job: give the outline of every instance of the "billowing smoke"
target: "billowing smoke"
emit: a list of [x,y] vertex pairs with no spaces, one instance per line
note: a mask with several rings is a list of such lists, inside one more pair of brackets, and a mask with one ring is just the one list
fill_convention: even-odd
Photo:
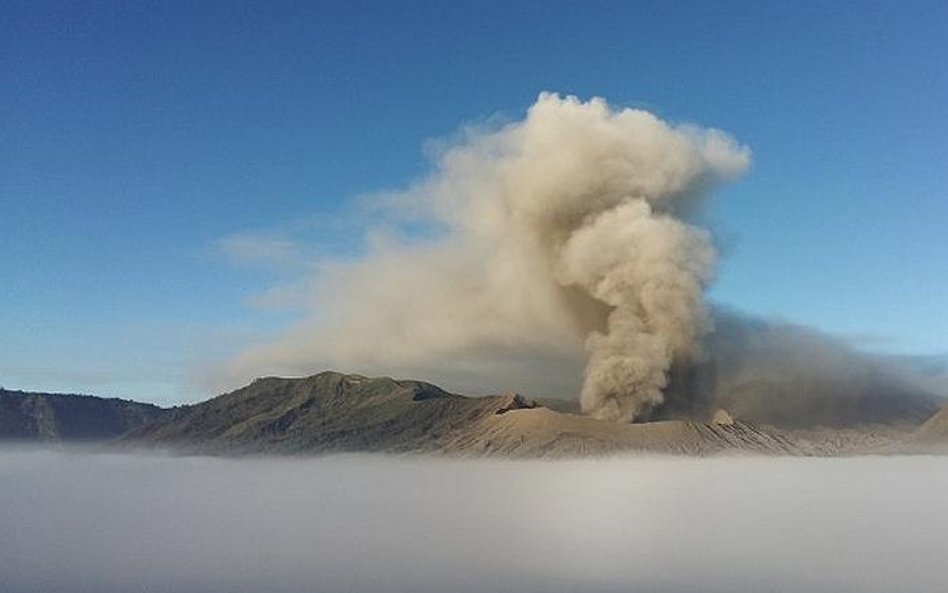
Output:
[[581,399],[582,410],[600,418],[615,420],[631,419],[642,410],[661,403],[672,363],[696,356],[699,338],[708,327],[702,295],[703,288],[710,276],[714,253],[707,233],[653,209],[648,198],[629,196],[613,207],[596,215],[574,230],[562,247],[558,247],[559,257],[557,278],[566,285],[578,285],[596,300],[611,307],[605,331],[593,331],[585,343],[589,356]]
[[501,375],[512,389],[536,389],[538,383],[518,381],[526,375],[580,374],[578,368],[586,364],[581,396],[583,410],[598,417],[623,421],[636,418],[661,402],[671,366],[701,359],[700,341],[710,326],[702,292],[714,273],[715,253],[709,233],[692,222],[704,196],[716,183],[736,177],[748,167],[749,151],[720,131],[668,124],[645,110],[610,108],[602,98],[588,101],[543,92],[523,120],[490,130],[469,130],[437,156],[433,173],[408,191],[383,197],[388,212],[418,216],[434,233],[428,240],[374,237],[367,256],[354,262],[333,262],[320,271],[312,317],[275,343],[246,353],[236,365],[242,374],[302,373],[329,367],[446,379],[447,386],[462,389],[476,383],[493,386]]

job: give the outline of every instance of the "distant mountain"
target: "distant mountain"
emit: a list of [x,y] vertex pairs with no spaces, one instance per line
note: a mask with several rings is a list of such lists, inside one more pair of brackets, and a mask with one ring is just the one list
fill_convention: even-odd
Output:
[[107,399],[84,395],[38,393],[0,389],[0,440],[15,441],[63,442],[72,441],[100,441],[112,439],[130,430],[157,418],[164,410],[151,404],[119,399]]
[[776,432],[740,422],[704,424],[686,421],[668,421],[639,424],[619,424],[551,410],[514,394],[471,398],[452,394],[428,383],[327,372],[303,379],[267,378],[203,403],[174,409],[164,416],[123,436],[123,442],[139,446],[169,447],[195,452],[223,453],[379,451],[518,456],[575,456],[623,451],[646,451],[702,455],[731,450],[790,454],[806,452]]
[[600,455],[622,452],[646,452],[697,455],[737,452],[767,454],[814,455],[929,451],[931,443],[944,443],[948,437],[948,411],[942,411],[917,431],[898,407],[892,414],[871,411],[866,417],[885,421],[844,427],[782,427],[753,423],[740,413],[741,407],[714,414],[714,421],[700,422],[683,419],[627,424],[601,421],[577,414],[575,403],[529,399],[513,394],[466,398],[425,382],[326,372],[304,378],[263,378],[237,390],[197,404],[165,409],[129,401],[81,396],[0,391],[0,436],[5,439],[63,442],[78,441],[111,441],[121,447],[171,449],[179,452],[228,455],[354,452],[425,453],[527,457]]
[[123,441],[141,444],[169,445],[181,448],[228,452],[297,451],[399,451],[436,449],[446,430],[468,423],[487,411],[497,398],[467,398],[449,393],[433,385],[417,381],[400,381],[388,378],[374,379],[325,371],[309,378],[293,379],[271,377],[259,379],[245,387],[198,404],[173,408],[167,415],[124,436]]
[[918,431],[919,434],[948,443],[948,403],[941,410],[921,426]]
[[942,409],[914,431],[897,449],[902,452],[927,452],[948,453],[948,403]]

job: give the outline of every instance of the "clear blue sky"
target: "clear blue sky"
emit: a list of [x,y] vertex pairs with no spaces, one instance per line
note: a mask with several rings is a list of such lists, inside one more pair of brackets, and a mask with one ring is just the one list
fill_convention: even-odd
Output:
[[289,324],[299,312],[253,306],[253,297],[293,270],[273,263],[295,255],[227,257],[221,241],[249,234],[292,238],[316,253],[345,253],[359,250],[358,230],[335,222],[360,193],[404,186],[425,171],[424,143],[496,113],[518,118],[541,90],[605,97],[613,104],[646,107],[666,118],[722,128],[753,148],[754,164],[746,177],[717,195],[712,210],[726,253],[712,298],[746,311],[809,324],[879,350],[914,353],[948,352],[948,6],[943,2],[339,2],[0,2],[0,384],[10,388],[78,391],[170,402],[202,398],[198,370]]

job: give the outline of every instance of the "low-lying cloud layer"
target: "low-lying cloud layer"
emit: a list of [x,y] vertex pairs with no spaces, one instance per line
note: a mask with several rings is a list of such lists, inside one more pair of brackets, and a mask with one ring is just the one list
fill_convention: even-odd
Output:
[[944,551],[948,543],[948,514],[941,512],[948,483],[948,457],[825,459],[692,459],[638,458],[572,462],[448,461],[370,457],[246,460],[98,455],[9,450],[0,453],[0,576],[4,592],[257,592],[338,591],[398,593],[516,591],[525,593],[555,591],[617,592],[635,590],[666,592],[932,593],[944,587]]
[[585,412],[619,421],[636,417],[661,403],[671,367],[702,359],[701,339],[710,326],[702,292],[714,273],[715,252],[708,232],[693,224],[704,195],[718,183],[739,176],[749,164],[749,152],[720,131],[669,124],[642,110],[611,108],[599,98],[587,102],[544,92],[523,119],[494,130],[468,130],[460,140],[439,152],[433,173],[406,192],[380,200],[436,229],[433,240],[374,240],[365,258],[324,267],[310,318],[274,343],[247,352],[235,365],[240,380],[264,374],[304,374],[327,367],[445,381],[449,388],[478,392],[509,388],[562,396],[580,393]]

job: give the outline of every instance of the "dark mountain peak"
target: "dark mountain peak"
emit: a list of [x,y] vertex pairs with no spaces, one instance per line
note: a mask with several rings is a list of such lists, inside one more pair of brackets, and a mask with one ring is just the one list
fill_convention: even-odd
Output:
[[163,409],[151,404],[116,398],[103,398],[87,395],[30,392],[0,389],[0,439],[7,440],[54,442],[67,441],[101,441],[115,438],[129,430],[145,424],[164,413]]
[[[405,441],[424,438],[424,432],[433,425],[428,416],[456,411],[452,404],[472,401],[425,382],[326,371],[311,376],[295,378],[267,377],[256,379],[247,386],[198,404],[179,409],[157,422],[130,433],[125,439],[160,444],[181,443],[198,447],[208,446],[240,450],[364,450],[384,447],[394,441],[398,447]],[[429,405],[437,401],[447,404],[440,406]]]

